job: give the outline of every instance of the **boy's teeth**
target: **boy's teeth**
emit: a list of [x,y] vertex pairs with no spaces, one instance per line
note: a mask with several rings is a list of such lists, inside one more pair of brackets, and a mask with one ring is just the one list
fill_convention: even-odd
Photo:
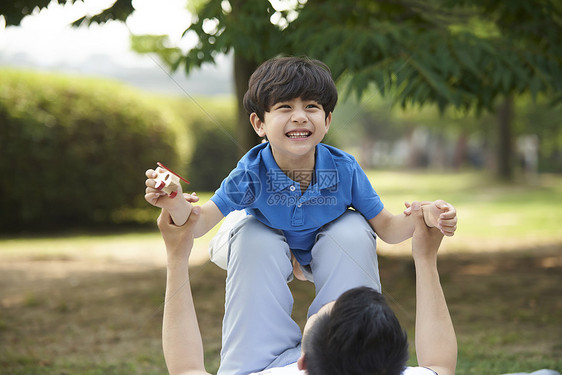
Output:
[[307,137],[309,134],[309,132],[294,132],[290,133],[287,133],[288,137],[292,138],[296,138]]

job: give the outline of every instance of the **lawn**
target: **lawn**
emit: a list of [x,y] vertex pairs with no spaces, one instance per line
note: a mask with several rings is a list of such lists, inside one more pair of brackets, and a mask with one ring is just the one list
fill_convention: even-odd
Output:
[[[458,174],[395,173],[378,171],[368,174],[388,208],[395,213],[401,211],[404,200],[444,198],[455,204],[459,213],[459,230],[454,238],[446,240],[440,262],[441,277],[459,340],[459,360],[457,374],[493,374],[549,368],[562,371],[562,237],[558,222],[562,222],[562,176],[542,176],[539,184],[515,186],[494,183],[482,175],[472,173]],[[153,231],[148,233],[60,236],[48,238],[5,238],[0,241],[0,374],[166,374],[160,341],[165,273],[163,266],[163,248],[158,234]],[[192,265],[192,280],[197,309],[207,351],[206,363],[209,371],[214,372],[218,365],[221,319],[223,314],[225,273],[212,264],[204,262],[208,236],[197,241],[197,257]],[[413,265],[406,253],[408,245],[390,247],[382,245],[380,265],[384,292],[413,340],[414,306]],[[291,285],[295,295],[295,318],[301,325],[314,292],[312,284],[294,281]]]
[[[562,221],[562,175],[540,175],[533,184],[508,184],[495,181],[492,177],[484,174],[474,173],[446,174],[421,172],[417,173],[389,172],[371,171],[368,175],[387,208],[395,214],[403,209],[405,201],[443,199],[453,204],[458,211],[459,227],[455,237],[445,241],[445,251],[492,251],[531,248],[562,242],[562,231],[559,226]],[[393,249],[383,245],[383,249]]]

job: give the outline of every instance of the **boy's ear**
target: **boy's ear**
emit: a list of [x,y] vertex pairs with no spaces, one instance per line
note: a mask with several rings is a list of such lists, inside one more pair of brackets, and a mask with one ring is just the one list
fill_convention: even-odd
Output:
[[328,132],[332,119],[332,112],[330,112],[326,118],[325,122],[326,132]]
[[254,111],[250,116],[250,121],[252,125],[252,126],[259,137],[265,137],[265,134],[264,123]]

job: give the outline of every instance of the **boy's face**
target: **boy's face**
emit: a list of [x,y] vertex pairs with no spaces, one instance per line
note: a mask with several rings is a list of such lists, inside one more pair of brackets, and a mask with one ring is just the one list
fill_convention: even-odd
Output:
[[283,161],[292,162],[302,160],[314,160],[315,146],[322,141],[329,128],[331,121],[331,113],[326,116],[322,105],[313,100],[303,100],[299,97],[287,101],[275,103],[268,112],[265,112],[263,121],[254,113],[249,117],[254,129],[260,137],[266,136],[271,146],[276,160],[280,166]]

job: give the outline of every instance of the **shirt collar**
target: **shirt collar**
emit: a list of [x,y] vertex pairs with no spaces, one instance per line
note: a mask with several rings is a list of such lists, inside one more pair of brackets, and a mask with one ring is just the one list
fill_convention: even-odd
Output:
[[[316,182],[317,190],[329,188],[335,185],[339,182],[339,176],[333,156],[327,147],[323,143],[316,146],[315,164]],[[273,156],[270,144],[268,143],[262,152],[262,157],[266,170],[266,175],[268,186],[273,190],[280,191],[296,183],[286,175],[278,166]]]
[[339,182],[339,176],[334,158],[332,154],[329,150],[323,143],[316,146],[316,163],[315,167],[316,179],[316,183],[319,190],[329,188],[335,185]]

